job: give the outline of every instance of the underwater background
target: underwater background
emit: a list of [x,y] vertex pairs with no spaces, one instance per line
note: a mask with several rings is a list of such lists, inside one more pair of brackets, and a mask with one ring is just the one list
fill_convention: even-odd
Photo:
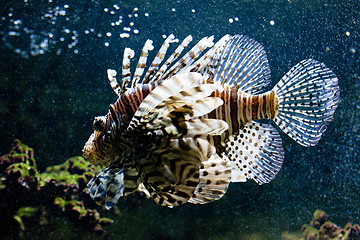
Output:
[[[206,205],[194,205],[188,204],[170,209],[156,205],[154,201],[143,198],[139,201],[120,200],[118,204],[119,213],[101,212],[105,216],[115,220],[113,224],[104,228],[105,233],[97,239],[280,239],[284,231],[300,231],[302,224],[309,222],[315,209],[323,209],[337,224],[344,226],[347,222],[360,223],[360,4],[358,0],[323,1],[319,0],[278,0],[184,1],[180,0],[160,1],[104,1],[8,0],[2,2],[0,25],[0,156],[8,153],[15,137],[34,149],[38,169],[41,173],[49,166],[63,163],[70,157],[81,155],[81,151],[92,130],[93,117],[106,114],[108,105],[116,101],[116,96],[108,83],[106,72],[108,68],[121,69],[123,49],[129,47],[135,50],[134,67],[146,39],[152,39],[156,50],[160,47],[165,37],[172,33],[180,40],[191,34],[196,42],[205,36],[214,35],[216,41],[226,34],[242,34],[254,39],[262,44],[267,53],[274,85],[290,68],[303,59],[312,58],[324,63],[339,77],[340,103],[333,120],[317,146],[309,148],[302,147],[282,133],[285,158],[281,171],[274,180],[267,184],[259,186],[251,180],[246,183],[233,183],[222,199]],[[80,233],[70,222],[64,220],[53,223],[57,226],[52,228],[44,226],[23,238],[35,239],[43,237],[50,239],[91,239],[92,235]],[[150,58],[156,54],[155,50],[150,53]],[[169,53],[176,47],[172,44]]]

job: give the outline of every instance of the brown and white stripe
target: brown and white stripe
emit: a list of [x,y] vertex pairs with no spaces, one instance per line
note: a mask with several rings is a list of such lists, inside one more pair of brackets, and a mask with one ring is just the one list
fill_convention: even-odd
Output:
[[129,48],[125,48],[124,53],[122,67],[122,85],[121,89],[122,91],[126,91],[126,87],[130,82],[131,78],[130,63],[130,59],[132,59],[133,58],[135,53],[134,52],[133,50]]
[[144,78],[144,83],[147,83],[150,77],[156,73],[161,63],[164,59],[168,48],[169,48],[170,43],[177,42],[174,35],[172,34],[166,38],[166,39],[160,49],[149,68]]
[[142,51],[141,55],[139,59],[138,64],[135,71],[134,77],[132,81],[132,88],[136,87],[140,79],[143,74],[144,70],[146,67],[147,58],[149,53],[150,50],[151,52],[154,48],[152,44],[153,42],[153,41],[148,39],[145,43],[143,48]]
[[226,142],[229,135],[237,135],[241,129],[245,126],[245,124],[254,120],[265,119],[274,119],[277,113],[278,105],[278,99],[274,91],[270,91],[262,94],[256,95],[246,94],[225,84],[223,92],[215,91],[214,96],[221,98],[224,102],[224,104],[209,114],[204,118],[213,118],[226,121],[229,126],[228,130],[220,137],[214,137],[213,141],[217,145]]
[[178,46],[174,52],[161,67],[156,73],[152,78],[151,76],[150,82],[156,81],[156,80],[160,78],[167,69],[170,64],[179,57],[179,56],[182,52],[188,45],[192,40],[192,36],[190,35],[186,37],[179,46]]

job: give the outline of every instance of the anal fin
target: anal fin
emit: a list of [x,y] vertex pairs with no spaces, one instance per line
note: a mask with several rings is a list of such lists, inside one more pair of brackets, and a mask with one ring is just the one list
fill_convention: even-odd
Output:
[[244,128],[239,130],[239,134],[229,136],[229,140],[226,144],[226,153],[223,157],[231,162],[233,171],[232,178],[232,182],[244,181],[246,179],[252,179],[260,185],[269,182],[274,178],[281,168],[284,157],[284,151],[281,142],[280,136],[276,129],[270,124],[266,124],[254,122],[251,122],[246,124]]
[[199,179],[199,183],[196,189],[189,202],[195,204],[205,204],[221,198],[226,192],[229,184],[231,180],[231,165],[229,161],[225,161],[216,154],[213,154],[209,160],[202,162],[199,173],[200,175]]

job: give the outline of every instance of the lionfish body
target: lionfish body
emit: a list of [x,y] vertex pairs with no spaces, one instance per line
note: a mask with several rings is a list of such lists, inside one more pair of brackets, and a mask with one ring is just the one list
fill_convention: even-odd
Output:
[[[171,207],[188,202],[202,204],[219,199],[224,195],[230,182],[243,182],[250,178],[260,184],[270,182],[280,170],[284,156],[280,135],[270,121],[256,121],[263,119],[271,119],[285,133],[303,146],[312,146],[316,144],[329,123],[338,104],[339,92],[336,75],[323,64],[311,59],[301,61],[286,74],[273,89],[266,91],[270,82],[270,71],[265,52],[259,43],[244,36],[232,36],[226,35],[213,45],[213,37],[202,39],[187,53],[176,62],[175,60],[192,39],[189,35],[161,66],[170,43],[176,42],[171,34],[165,41],[144,76],[148,52],[153,49],[151,40],[146,41],[133,77],[130,72],[130,60],[135,55],[131,49],[126,48],[124,54],[121,86],[117,83],[115,70],[108,69],[108,76],[111,86],[119,98],[110,108],[106,116],[96,117],[93,124],[94,131],[83,149],[84,157],[93,163],[106,167],[88,183],[91,196],[97,201],[104,201],[107,208],[111,208],[120,198],[136,191],[143,191],[161,205]],[[206,48],[210,49],[203,53]]]

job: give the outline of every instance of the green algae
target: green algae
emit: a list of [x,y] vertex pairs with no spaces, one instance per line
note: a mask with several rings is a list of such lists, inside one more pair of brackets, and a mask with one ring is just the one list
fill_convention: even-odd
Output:
[[79,156],[73,157],[67,160],[62,164],[47,167],[45,172],[39,173],[36,166],[33,150],[18,140],[14,140],[14,145],[10,152],[0,158],[0,200],[6,208],[0,208],[0,225],[8,224],[9,228],[0,230],[0,238],[7,236],[14,238],[23,237],[41,226],[46,225],[58,218],[66,219],[74,224],[78,230],[87,232],[100,234],[104,232],[103,227],[113,223],[112,219],[101,217],[99,211],[102,211],[102,207],[96,205],[89,196],[86,186],[88,182],[101,168],[92,165],[83,158]]

